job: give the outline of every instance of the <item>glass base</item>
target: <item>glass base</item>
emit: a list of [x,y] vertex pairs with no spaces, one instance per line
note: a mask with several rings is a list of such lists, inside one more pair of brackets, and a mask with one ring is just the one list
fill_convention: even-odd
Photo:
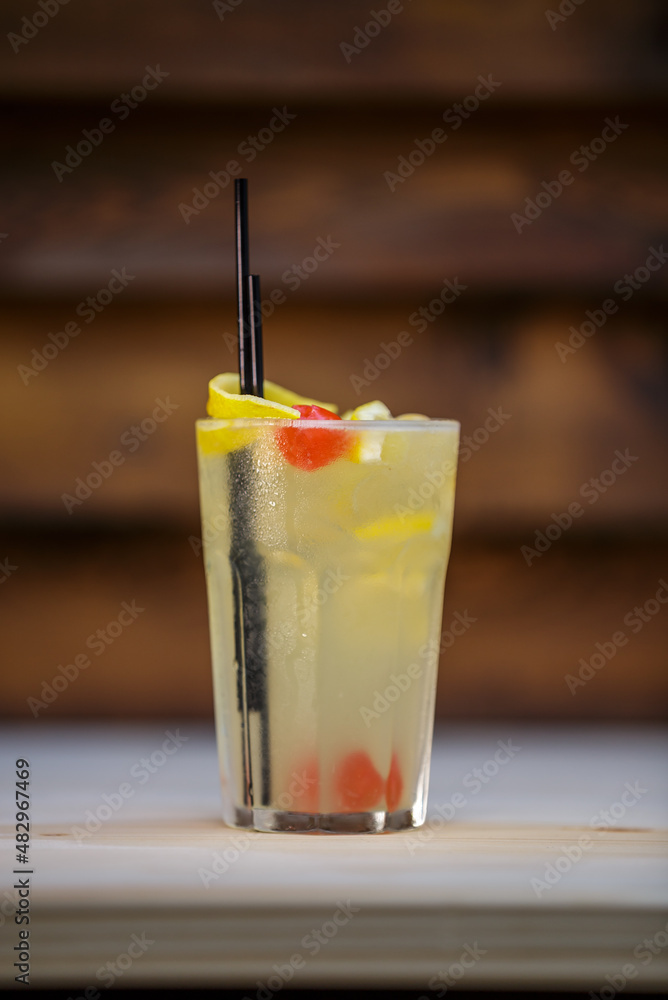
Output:
[[265,832],[284,833],[290,832],[301,833],[366,834],[401,831],[421,826],[425,819],[415,810],[402,810],[390,813],[384,811],[353,813],[304,813],[262,808],[235,808],[232,817],[225,817],[227,823],[235,827]]

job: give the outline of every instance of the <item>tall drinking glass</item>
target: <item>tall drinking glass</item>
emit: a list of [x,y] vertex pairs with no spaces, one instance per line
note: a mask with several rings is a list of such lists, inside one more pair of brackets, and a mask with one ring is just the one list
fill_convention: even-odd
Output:
[[420,826],[425,816],[445,573],[450,549],[459,427],[455,421],[427,420],[361,421],[207,420],[197,421],[201,506],[224,819],[229,825],[266,831],[380,832]]

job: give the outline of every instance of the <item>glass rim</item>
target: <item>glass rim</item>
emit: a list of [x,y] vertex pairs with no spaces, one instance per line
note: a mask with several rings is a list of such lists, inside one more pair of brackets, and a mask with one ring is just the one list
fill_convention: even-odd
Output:
[[449,419],[401,420],[397,419],[379,420],[319,420],[280,418],[212,418],[208,417],[196,419],[196,426],[206,429],[244,428],[267,427],[286,428],[295,427],[307,429],[316,428],[327,431],[343,429],[357,431],[361,430],[390,432],[397,431],[403,432],[420,430],[441,431],[461,431],[460,421]]

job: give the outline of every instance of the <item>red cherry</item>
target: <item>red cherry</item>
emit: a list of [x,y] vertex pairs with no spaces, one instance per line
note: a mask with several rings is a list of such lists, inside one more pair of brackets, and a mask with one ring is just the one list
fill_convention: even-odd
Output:
[[341,418],[331,410],[314,404],[300,404],[292,407],[300,412],[301,418],[315,420],[340,420]]
[[335,768],[334,778],[337,806],[342,812],[360,812],[369,810],[378,805],[385,791],[385,782],[374,766],[368,754],[363,751],[354,751],[346,756]]
[[387,807],[389,812],[394,812],[400,801],[403,789],[403,781],[400,770],[398,757],[395,752],[392,757],[390,770],[387,781],[386,794]]
[[[326,466],[342,456],[348,451],[352,443],[352,436],[348,431],[320,430],[316,428],[301,428],[294,426],[278,429],[276,436],[277,445],[285,459],[294,466],[303,470],[310,471]],[[341,420],[336,414],[322,407],[314,405],[298,405],[294,407],[300,412],[300,419],[324,421]]]

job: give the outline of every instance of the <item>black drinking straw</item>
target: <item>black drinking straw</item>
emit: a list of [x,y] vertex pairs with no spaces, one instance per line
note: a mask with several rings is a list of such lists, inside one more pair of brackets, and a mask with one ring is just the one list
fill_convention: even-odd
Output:
[[[231,542],[230,558],[234,573],[233,584],[235,611],[235,653],[237,664],[237,700],[242,722],[242,746],[247,805],[254,807],[256,791],[253,786],[252,748],[250,712],[259,714],[259,748],[261,763],[261,802],[268,806],[270,798],[268,711],[266,676],[266,601],[264,565],[253,541],[252,486],[254,473],[252,449],[250,445],[229,454]],[[259,277],[249,274],[247,180],[238,178],[235,182],[235,220],[240,392],[263,397],[263,361]]]
[[248,202],[247,179],[235,179],[235,222],[236,264],[240,389],[241,393],[263,397],[263,374],[262,319],[260,295],[260,280],[258,275],[250,275],[249,270]]
[[260,397],[264,397],[263,386],[264,379],[263,374],[262,318],[260,288],[260,279],[258,275],[248,275],[247,288],[249,299],[250,336],[251,356],[251,368],[252,394]]

